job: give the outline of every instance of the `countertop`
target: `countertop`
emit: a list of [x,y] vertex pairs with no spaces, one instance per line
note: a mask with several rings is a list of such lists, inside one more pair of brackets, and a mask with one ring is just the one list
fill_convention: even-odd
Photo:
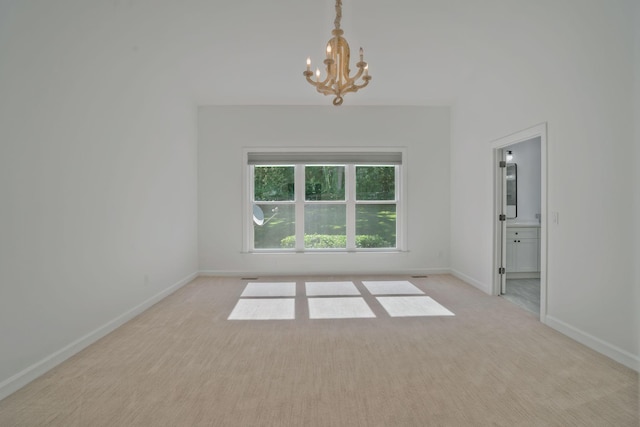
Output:
[[507,227],[540,227],[540,223],[535,221],[513,221],[507,220]]

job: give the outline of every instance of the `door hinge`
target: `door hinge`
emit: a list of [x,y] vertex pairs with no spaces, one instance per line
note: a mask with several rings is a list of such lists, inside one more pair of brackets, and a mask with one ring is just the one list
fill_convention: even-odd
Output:
[[504,267],[500,267],[498,270],[498,273],[501,275],[506,273],[506,271]]
[[501,162],[500,160],[499,167],[501,168],[505,168],[507,163],[505,162],[507,161],[502,160]]
[[499,217],[499,221],[506,221],[506,214],[500,214]]

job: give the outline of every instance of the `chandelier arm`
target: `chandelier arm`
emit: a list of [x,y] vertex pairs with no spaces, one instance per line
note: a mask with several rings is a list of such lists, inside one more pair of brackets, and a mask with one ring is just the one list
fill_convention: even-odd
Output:
[[358,70],[360,71],[353,77],[348,77],[346,81],[342,84],[338,84],[339,91],[343,93],[347,93],[348,92],[348,88],[355,86],[355,82],[358,80],[362,73],[362,70]]
[[312,80],[310,76],[306,76],[306,78],[307,82],[316,87],[320,85],[320,82],[315,82],[317,81]]
[[317,84],[316,87],[317,91],[326,95],[328,94],[332,94],[334,92],[332,87],[330,86],[319,84]]
[[360,85],[354,85],[343,91],[343,93],[354,93],[363,88],[367,86],[369,81],[368,80],[364,83]]
[[358,80],[362,75],[364,71],[364,67],[360,67],[358,70],[358,72],[349,80],[352,82],[354,82]]
[[331,95],[336,95],[336,94],[333,90],[326,88],[317,88],[317,91],[322,94],[326,96]]
[[[312,80],[311,76],[307,75],[306,78],[307,82],[311,84],[316,87],[319,92],[321,91],[321,88],[329,88],[333,85],[328,84],[330,80],[329,74],[325,80],[321,82]],[[329,92],[332,93],[334,92]]]
[[326,79],[322,82],[321,81],[322,86],[327,87],[333,87],[334,83],[334,81],[333,77],[329,74],[328,74]]
[[307,78],[307,81],[317,88],[315,89],[320,93],[326,95],[330,95],[335,94],[335,93],[334,89],[330,86],[326,85],[326,81],[324,82],[315,82],[313,81],[309,78]]

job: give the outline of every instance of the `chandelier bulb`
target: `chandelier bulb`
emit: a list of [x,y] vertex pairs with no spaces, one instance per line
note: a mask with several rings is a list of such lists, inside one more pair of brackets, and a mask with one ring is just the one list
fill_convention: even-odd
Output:
[[311,62],[310,57],[307,57],[306,63],[307,69],[307,71],[310,71],[310,66]]
[[316,80],[319,81],[320,73],[320,72],[319,68],[316,68],[316,73],[315,71],[316,76]]

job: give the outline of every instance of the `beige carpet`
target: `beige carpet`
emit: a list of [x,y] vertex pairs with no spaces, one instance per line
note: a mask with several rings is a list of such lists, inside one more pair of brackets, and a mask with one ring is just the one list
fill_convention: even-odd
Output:
[[226,320],[247,283],[235,278],[198,278],[135,319],[19,391],[0,402],[0,426],[329,426],[639,426],[638,374],[542,325],[534,316],[502,298],[488,296],[448,275],[423,278],[394,277],[410,281],[456,316],[391,318],[360,282],[372,277],[332,277],[331,280],[353,280],[377,318],[310,320],[302,277],[286,279],[297,281],[296,320]]

